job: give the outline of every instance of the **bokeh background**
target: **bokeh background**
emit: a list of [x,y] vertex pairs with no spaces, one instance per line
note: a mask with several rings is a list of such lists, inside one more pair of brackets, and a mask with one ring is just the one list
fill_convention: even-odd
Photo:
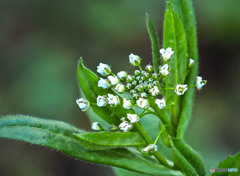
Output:
[[[128,61],[128,55],[132,52],[141,56],[144,64],[151,63],[151,48],[145,24],[145,12],[150,15],[157,27],[160,37],[162,37],[162,23],[164,8],[164,2],[160,0],[120,0],[104,0],[100,1],[66,0],[51,1],[47,0],[1,0],[0,5],[0,114],[26,114],[65,121],[78,127],[89,130],[90,124],[85,114],[81,112],[75,103],[75,99],[79,97],[79,89],[76,74],[77,59],[83,55],[85,64],[94,71],[99,62],[111,64],[114,73],[123,69],[131,71]],[[200,58],[200,74],[208,81],[208,85],[197,95],[192,120],[186,135],[186,141],[201,153],[208,171],[210,167],[215,167],[230,154],[232,155],[240,150],[240,96],[239,92],[240,86],[239,78],[240,74],[240,0],[195,0],[194,3],[198,25],[199,52]],[[75,176],[84,175],[113,176],[113,171],[109,167],[91,164],[73,159],[54,151],[20,142],[0,138],[0,176],[64,176],[68,175]]]

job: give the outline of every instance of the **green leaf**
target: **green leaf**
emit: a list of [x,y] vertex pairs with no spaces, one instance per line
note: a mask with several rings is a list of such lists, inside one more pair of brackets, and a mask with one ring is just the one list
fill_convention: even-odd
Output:
[[135,153],[131,152],[127,149],[121,148],[108,150],[98,151],[93,151],[87,150],[73,137],[73,133],[82,133],[83,131],[63,122],[58,121],[54,120],[49,120],[32,117],[28,116],[18,115],[8,115],[0,118],[0,137],[14,139],[24,141],[29,143],[47,147],[61,152],[72,157],[95,163],[99,163],[124,168],[133,171],[150,175],[165,175],[176,176],[181,175],[181,172],[169,169],[161,165],[154,163],[148,162],[137,157]]
[[[237,168],[238,170],[238,172],[239,172],[240,166],[240,152],[238,153],[234,156],[230,156],[224,160],[225,161],[220,162],[219,166],[216,168]],[[240,174],[235,172],[229,173],[231,172],[216,172],[211,175],[213,176],[228,176],[226,175],[232,176]]]
[[204,165],[200,155],[195,151],[187,144],[183,141],[179,139],[172,139],[173,143],[173,154],[174,162],[179,169],[180,169],[187,174],[185,175],[198,176],[204,176],[206,175]]
[[[103,89],[99,87],[98,86],[99,77],[84,66],[83,63],[82,59],[79,60],[78,69],[78,77],[80,86],[83,93],[86,99],[91,103],[91,107],[94,112],[100,117],[108,123],[110,124],[119,125],[120,121],[120,118],[125,117],[127,112],[128,113],[133,113],[133,111],[124,109],[123,107],[119,105],[115,107],[105,106],[107,107],[98,107],[96,104],[96,100],[98,95],[107,95],[108,93],[116,95],[111,89]],[[120,98],[121,102],[122,102],[121,96]]]
[[[173,56],[172,57],[168,63],[171,69],[169,74],[166,78],[166,87],[175,88],[177,84],[184,84],[187,73],[187,48],[186,37],[182,22],[181,21],[177,13],[174,9],[173,10],[170,3],[166,11],[164,19],[164,31],[163,44],[165,49],[169,47],[171,47],[174,52]],[[176,127],[178,123],[179,105],[179,98],[177,94],[171,89],[167,89],[166,92],[166,98],[168,106],[168,108],[172,110],[173,117],[172,118],[173,123],[175,127]]]
[[154,71],[157,72],[159,71],[159,66],[161,65],[160,54],[159,49],[160,51],[160,46],[158,36],[154,25],[150,19],[149,18],[148,14],[146,14],[146,19],[147,27],[149,35],[151,41],[152,51],[152,55]]
[[77,134],[74,134],[74,136],[82,140],[92,144],[100,146],[112,147],[116,147],[135,146],[142,146],[146,145],[146,143],[140,135],[136,132],[130,132],[126,133],[120,132],[110,132],[104,131],[106,132],[89,132]]
[[[195,78],[198,74],[198,56],[197,35],[197,31],[195,17],[192,2],[192,0],[180,0],[180,7],[182,19],[184,27],[186,34],[188,54],[188,57],[194,60],[195,62],[194,66],[189,72],[185,82],[189,85],[193,85],[195,81]],[[196,90],[192,88],[185,92],[182,99],[181,104],[181,109],[178,127],[177,130],[177,138],[183,138],[184,134],[189,123],[190,122],[193,106],[195,91]]]
[[142,174],[135,172],[130,171],[120,168],[113,167],[114,173],[118,176],[149,176],[145,174]]

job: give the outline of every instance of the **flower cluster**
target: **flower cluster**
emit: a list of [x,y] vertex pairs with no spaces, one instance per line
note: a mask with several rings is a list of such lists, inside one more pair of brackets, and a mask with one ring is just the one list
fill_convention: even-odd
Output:
[[[112,107],[121,106],[128,110],[132,109],[134,105],[135,106],[144,110],[145,112],[154,102],[161,111],[166,107],[166,102],[164,97],[162,93],[167,89],[174,89],[174,92],[179,96],[184,94],[190,87],[186,84],[178,84],[173,88],[163,87],[160,83],[164,82],[164,78],[168,76],[171,72],[168,62],[170,60],[174,53],[170,47],[166,49],[162,49],[158,52],[160,52],[163,64],[159,67],[158,72],[155,72],[152,65],[148,64],[143,70],[141,64],[141,59],[139,56],[132,53],[129,56],[129,61],[133,66],[137,66],[139,69],[135,70],[133,75],[128,74],[126,71],[121,71],[116,74],[112,73],[110,66],[106,64],[100,63],[97,67],[97,72],[106,78],[100,78],[98,82],[98,87],[104,89],[111,89],[116,92],[116,94],[98,95],[96,101],[96,105],[99,107],[103,107],[108,106]],[[123,117],[118,127],[121,131],[126,132],[130,131],[133,127],[133,125],[139,121],[141,116],[134,114],[126,114],[127,117]],[[76,101],[82,111],[85,111],[89,108],[90,104],[87,100],[81,98]],[[191,87],[195,87],[200,91],[204,85],[206,85],[207,81],[202,79],[202,77],[196,76],[196,85],[191,85]],[[142,150],[145,152],[153,152],[157,150],[157,145],[151,144]],[[96,131],[101,131],[102,127],[95,121],[92,125],[92,129]],[[123,101],[119,96],[125,92],[129,92],[131,98],[123,98]],[[190,58],[188,68],[191,69],[194,64],[194,60]]]

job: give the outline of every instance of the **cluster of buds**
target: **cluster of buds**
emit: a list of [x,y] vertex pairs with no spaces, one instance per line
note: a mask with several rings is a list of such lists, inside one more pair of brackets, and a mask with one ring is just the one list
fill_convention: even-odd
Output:
[[[169,88],[161,88],[160,83],[164,77],[167,77],[170,73],[170,68],[168,62],[171,58],[174,53],[170,47],[166,49],[161,49],[160,51],[163,65],[159,67],[158,72],[154,72],[153,66],[149,64],[143,70],[141,66],[141,58],[136,55],[131,53],[129,56],[129,61],[131,65],[139,67],[139,69],[135,70],[133,75],[128,74],[126,71],[121,71],[116,74],[112,73],[110,66],[106,64],[100,63],[97,67],[97,72],[107,78],[100,78],[98,82],[98,87],[105,89],[111,89],[115,91],[118,95],[109,94],[105,95],[98,95],[96,102],[97,106],[102,107],[108,106],[112,107],[121,106],[127,110],[131,109],[135,106],[145,110],[149,108],[151,103],[155,103],[161,111],[166,107],[166,103],[165,98],[161,96],[162,91]],[[138,122],[141,118],[136,114],[127,114],[127,117],[123,117],[119,126],[114,128],[119,129],[124,132],[128,132],[132,129],[134,124]],[[178,95],[183,95],[189,88],[187,84],[177,84],[176,87],[169,89],[175,89],[174,92]],[[82,111],[85,111],[89,108],[90,104],[87,100],[81,98],[76,100],[76,102],[79,106]],[[191,85],[191,87],[195,87],[200,91],[204,85],[206,85],[207,81],[202,79],[202,77],[196,76],[196,85]],[[157,150],[157,146],[154,144],[150,144],[145,148],[144,147],[143,152],[153,152]],[[123,98],[123,103],[121,104],[119,95],[125,92],[129,92],[132,98]],[[92,124],[92,129],[96,131],[104,130],[97,121]],[[194,64],[194,60],[190,58],[188,66],[189,70]],[[159,95],[163,98],[158,98]]]

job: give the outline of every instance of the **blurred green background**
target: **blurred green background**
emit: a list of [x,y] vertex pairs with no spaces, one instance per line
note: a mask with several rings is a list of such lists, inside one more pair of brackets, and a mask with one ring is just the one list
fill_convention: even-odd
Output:
[[[90,124],[85,114],[81,112],[75,103],[75,99],[79,97],[79,89],[76,74],[77,61],[79,57],[83,56],[85,64],[95,72],[99,62],[110,64],[114,72],[124,69],[131,70],[128,61],[128,55],[132,52],[141,56],[144,64],[151,63],[151,48],[145,24],[145,12],[149,14],[158,28],[159,36],[162,36],[162,23],[164,8],[164,2],[159,0],[126,0],[116,1],[104,0],[100,1],[66,0],[51,1],[47,0],[0,0],[0,114],[26,114],[65,121],[78,127],[89,130]],[[240,96],[239,92],[240,86],[239,78],[240,74],[240,0],[196,0],[194,3],[198,25],[199,52],[200,58],[200,74],[203,78],[208,80],[208,85],[197,95],[192,120],[186,135],[186,141],[202,154],[208,171],[210,167],[215,167],[230,154],[234,154],[240,150]],[[109,167],[91,164],[70,158],[59,153],[44,148],[6,139],[0,139],[0,176],[64,176],[69,175],[73,176],[86,175],[110,176],[115,175]]]

